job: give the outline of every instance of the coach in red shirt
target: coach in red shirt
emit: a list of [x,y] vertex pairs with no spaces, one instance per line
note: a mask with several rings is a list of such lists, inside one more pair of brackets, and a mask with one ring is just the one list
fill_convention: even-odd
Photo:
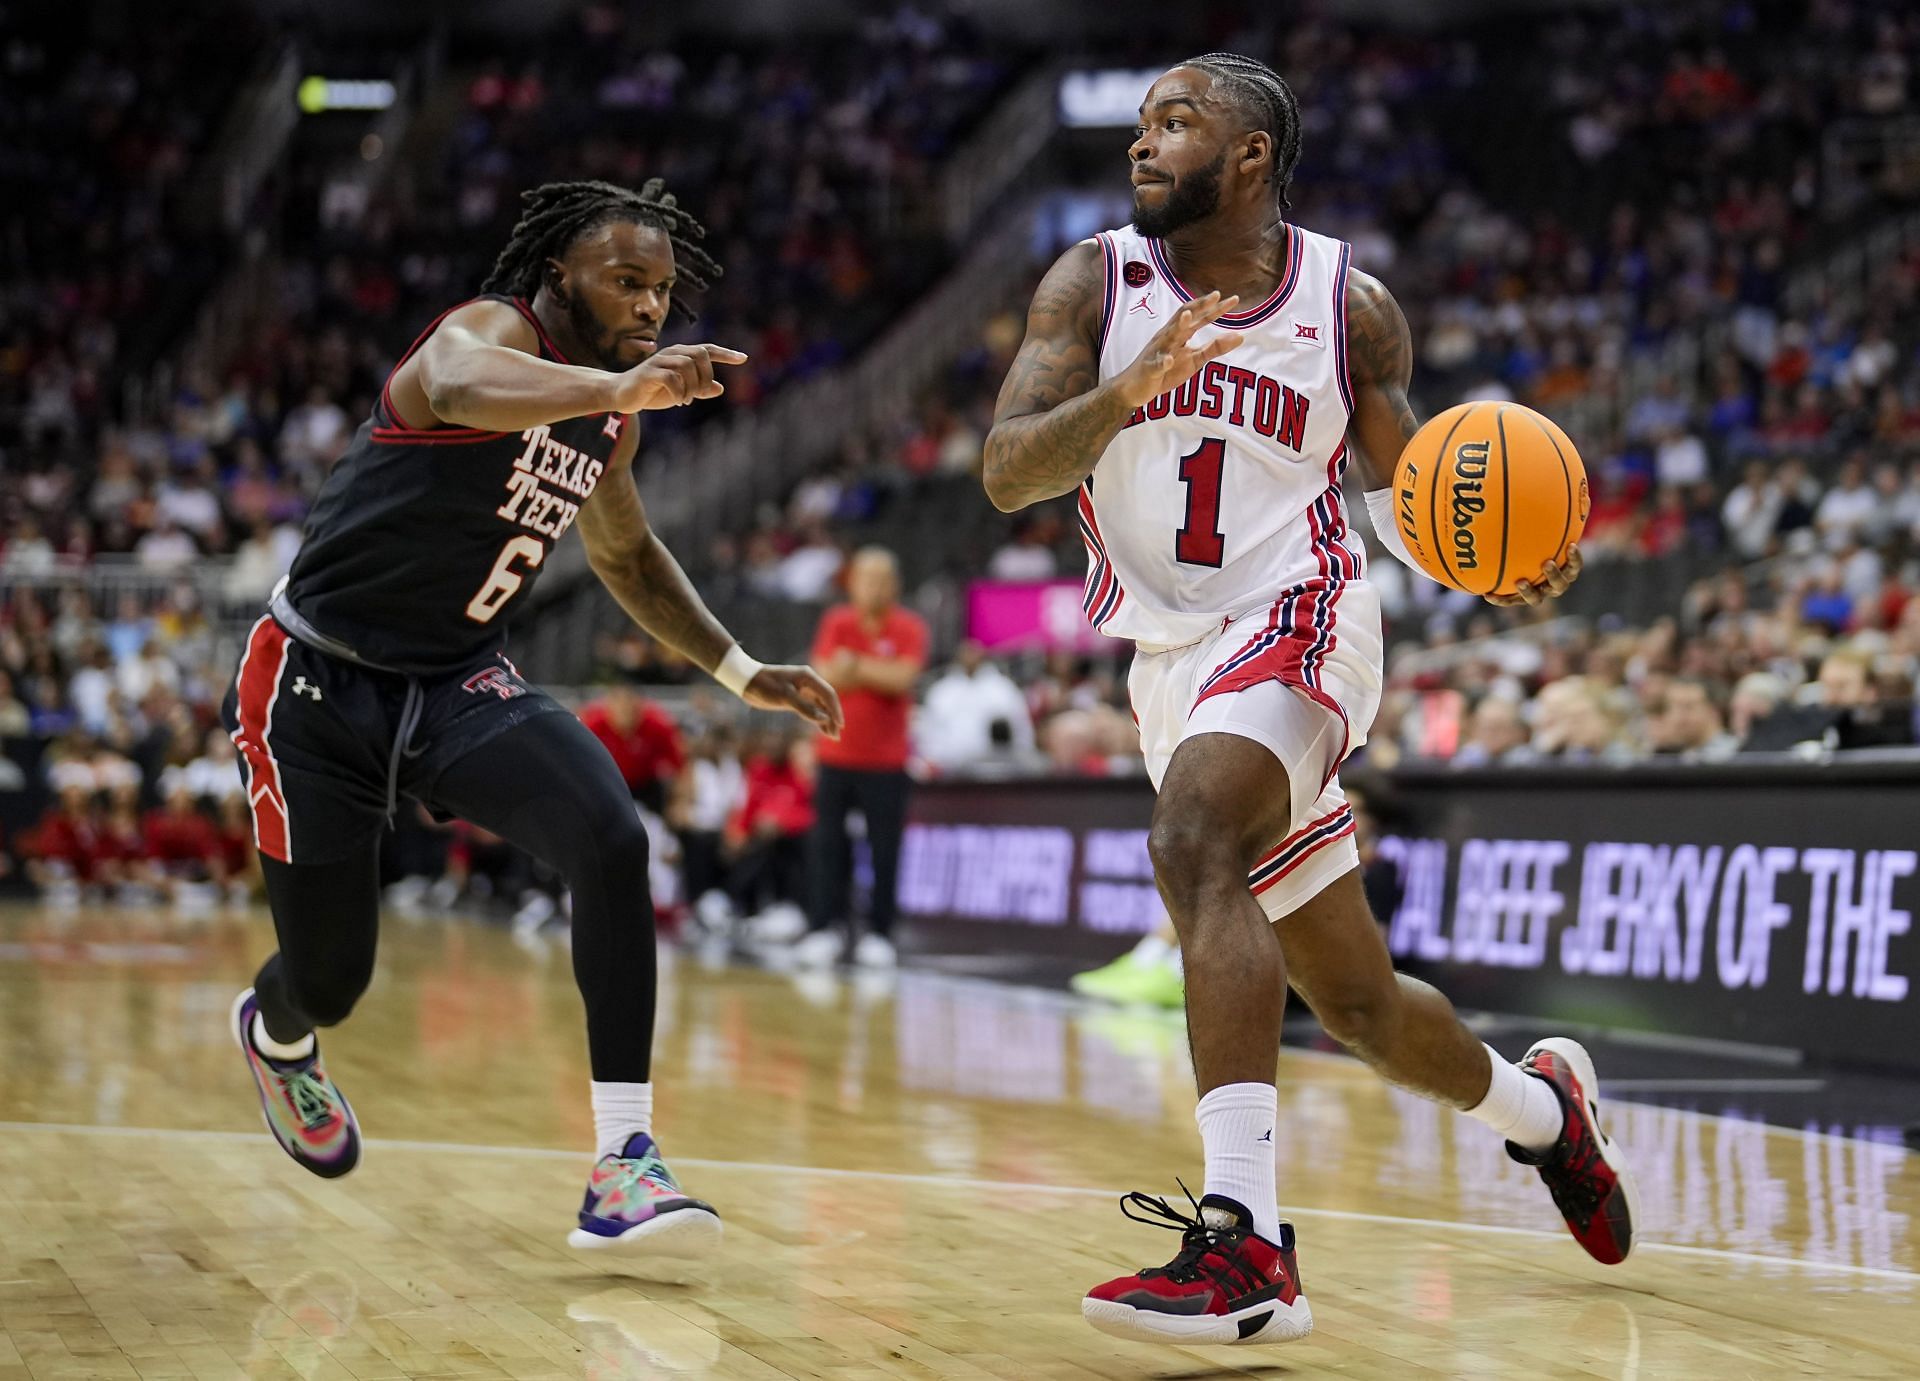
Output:
[[840,957],[841,941],[832,926],[848,917],[851,861],[846,819],[852,808],[863,812],[872,858],[874,885],[868,928],[855,948],[855,962],[880,968],[892,964],[898,864],[908,800],[909,727],[915,682],[925,665],[928,636],[923,620],[898,605],[899,575],[895,557],[884,548],[868,547],[856,553],[848,571],[849,603],[829,610],[823,617],[812,649],[812,663],[840,693],[846,723],[840,738],[819,740],[814,827],[810,846],[811,933],[799,943],[800,958],[827,964]]

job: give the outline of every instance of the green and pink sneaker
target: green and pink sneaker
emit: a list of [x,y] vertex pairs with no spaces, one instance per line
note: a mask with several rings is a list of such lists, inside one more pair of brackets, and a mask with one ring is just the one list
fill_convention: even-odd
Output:
[[260,1098],[265,1123],[277,1142],[299,1165],[322,1177],[339,1178],[354,1169],[359,1160],[360,1138],[356,1119],[346,1099],[326,1074],[317,1050],[302,1061],[276,1060],[258,1052],[250,1035],[259,1004],[251,987],[237,997],[230,1016],[231,1031],[246,1058]]
[[619,1155],[605,1154],[595,1165],[579,1217],[580,1226],[569,1234],[568,1245],[585,1251],[637,1250],[647,1255],[688,1256],[701,1254],[720,1240],[722,1223],[712,1206],[685,1194],[663,1162],[651,1137],[639,1132],[629,1138]]

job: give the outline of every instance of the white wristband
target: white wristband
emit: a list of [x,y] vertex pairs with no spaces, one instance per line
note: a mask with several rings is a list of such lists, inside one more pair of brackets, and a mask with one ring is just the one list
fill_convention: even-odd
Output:
[[1383,546],[1397,559],[1414,571],[1431,578],[1412,558],[1395,521],[1392,506],[1393,493],[1390,487],[1367,492],[1364,497],[1376,535]]
[[737,696],[743,696],[745,689],[765,666],[745,653],[742,647],[736,643],[728,651],[722,661],[712,674],[719,684]]

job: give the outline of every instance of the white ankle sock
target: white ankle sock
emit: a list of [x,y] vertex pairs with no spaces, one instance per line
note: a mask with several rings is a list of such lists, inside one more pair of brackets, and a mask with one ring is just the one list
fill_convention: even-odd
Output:
[[1240,1083],[1218,1087],[1202,1097],[1195,1112],[1204,1145],[1205,1173],[1203,1194],[1220,1194],[1243,1204],[1252,1216],[1253,1231],[1273,1242],[1278,1240],[1278,1217],[1273,1132],[1277,1111],[1277,1090],[1272,1084]]
[[651,1133],[651,1121],[653,1092],[651,1083],[609,1082],[593,1081],[590,1087],[597,1145],[596,1157],[621,1153],[628,1139],[638,1133]]
[[309,1032],[298,1041],[288,1044],[284,1044],[273,1041],[266,1030],[262,1016],[256,1011],[249,1034],[257,1051],[271,1059],[285,1061],[294,1061],[306,1059],[314,1053],[317,1044],[315,1033]]
[[1487,1093],[1478,1105],[1466,1110],[1467,1115],[1482,1121],[1506,1139],[1535,1152],[1552,1146],[1562,1133],[1565,1113],[1557,1093],[1544,1079],[1527,1073],[1488,1046],[1487,1051],[1491,1064],[1491,1080]]

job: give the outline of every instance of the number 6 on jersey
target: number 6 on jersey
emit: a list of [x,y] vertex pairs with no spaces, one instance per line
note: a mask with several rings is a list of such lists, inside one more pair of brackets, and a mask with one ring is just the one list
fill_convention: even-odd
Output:
[[523,534],[510,539],[502,548],[487,580],[469,602],[465,611],[468,618],[481,625],[490,622],[521,587],[524,580],[523,572],[513,569],[516,558],[523,559],[528,572],[537,568],[544,558],[545,548],[541,541],[532,536]]

